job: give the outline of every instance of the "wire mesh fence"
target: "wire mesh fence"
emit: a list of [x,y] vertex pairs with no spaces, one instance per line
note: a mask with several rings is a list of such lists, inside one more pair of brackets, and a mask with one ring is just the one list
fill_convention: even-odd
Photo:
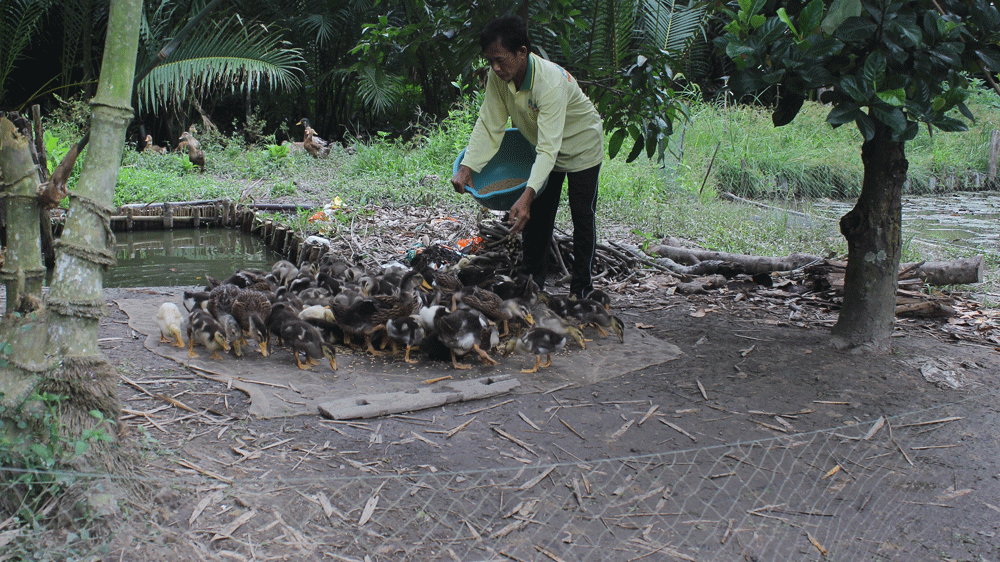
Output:
[[[177,478],[142,482],[158,491],[148,505],[135,505],[113,520],[119,528],[87,536],[78,528],[45,534],[16,512],[0,524],[0,560],[96,559],[150,559],[150,552],[171,554],[179,560],[264,560],[415,561],[434,560],[549,561],[916,560],[945,559],[958,543],[985,560],[1000,553],[998,500],[972,494],[973,490],[949,484],[954,451],[969,433],[963,425],[969,405],[961,403],[832,429],[611,459],[540,462],[527,442],[518,445],[528,463],[515,467],[445,472],[426,464],[417,470],[383,471],[357,460],[344,464],[344,456],[324,457],[323,451],[337,449],[328,443],[298,453],[298,465],[307,457],[334,459],[327,465],[342,469],[336,476],[291,477],[292,471],[241,467],[239,460],[217,471],[174,458]],[[101,486],[107,478],[64,474],[78,486]],[[16,486],[9,481],[0,487],[7,498]],[[424,437],[412,443],[433,449],[434,443]]]

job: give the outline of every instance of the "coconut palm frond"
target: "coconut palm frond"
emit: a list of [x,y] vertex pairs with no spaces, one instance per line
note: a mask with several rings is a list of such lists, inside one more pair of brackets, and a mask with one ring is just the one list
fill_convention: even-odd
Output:
[[6,90],[4,86],[10,73],[37,30],[41,19],[51,4],[48,0],[0,0],[0,99],[3,99]]
[[642,14],[647,35],[654,41],[657,47],[665,51],[675,58],[682,58],[692,43],[699,34],[703,33],[708,16],[707,6],[702,4],[682,5],[676,0],[645,0],[645,8]]
[[637,14],[638,4],[637,0],[620,1],[599,3],[603,9],[594,22],[595,34],[593,45],[593,56],[591,66],[596,67],[595,76],[606,76],[616,74],[624,67],[634,63],[633,56],[635,49]]
[[304,61],[299,50],[291,47],[276,33],[270,33],[265,26],[257,24],[245,26],[235,19],[218,27],[214,33],[191,37],[138,84],[137,94],[141,108],[154,111],[170,103],[179,103],[188,95],[203,97],[212,91],[220,89],[238,90],[257,89],[265,85],[271,88],[290,89],[298,84],[297,73]]
[[402,80],[397,76],[386,73],[383,69],[367,66],[359,70],[355,77],[357,81],[356,87],[359,94],[366,107],[370,108],[375,114],[383,114],[395,104],[400,98]]

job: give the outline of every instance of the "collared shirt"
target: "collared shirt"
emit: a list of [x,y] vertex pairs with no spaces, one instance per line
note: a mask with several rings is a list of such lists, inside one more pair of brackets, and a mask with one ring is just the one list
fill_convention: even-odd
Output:
[[530,53],[524,81],[520,89],[516,89],[513,81],[504,82],[493,71],[489,72],[484,101],[482,105],[462,163],[478,173],[498,150],[509,120],[536,149],[536,157],[526,184],[539,193],[551,171],[574,172],[590,168],[602,162],[604,156],[602,119],[592,102],[583,92],[574,78],[563,67]]

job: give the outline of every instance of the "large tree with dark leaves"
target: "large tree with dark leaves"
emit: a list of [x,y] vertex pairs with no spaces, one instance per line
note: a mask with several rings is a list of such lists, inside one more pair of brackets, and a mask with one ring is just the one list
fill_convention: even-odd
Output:
[[901,199],[908,166],[904,144],[916,136],[922,123],[931,131],[966,131],[965,119],[975,119],[963,101],[984,80],[996,89],[993,73],[1000,70],[1000,13],[989,0],[813,0],[807,3],[785,3],[772,0],[742,0],[724,11],[730,20],[724,34],[715,43],[737,64],[729,85],[736,93],[752,93],[775,88],[780,98],[772,115],[777,127],[793,121],[805,98],[822,88],[830,88],[820,98],[832,106],[826,121],[834,127],[854,123],[864,137],[861,153],[864,169],[863,186],[855,207],[840,219],[840,228],[849,245],[843,304],[833,332],[836,346],[888,350],[894,318],[897,272],[901,251]]

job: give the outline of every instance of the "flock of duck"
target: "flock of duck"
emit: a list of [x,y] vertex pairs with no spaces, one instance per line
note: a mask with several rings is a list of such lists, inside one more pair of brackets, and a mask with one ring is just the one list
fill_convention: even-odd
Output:
[[344,345],[378,355],[400,355],[408,363],[415,363],[414,350],[430,359],[450,360],[456,369],[472,368],[459,358],[478,355],[484,365],[498,364],[491,354],[517,352],[535,357],[534,366],[521,372],[531,373],[552,364],[551,354],[565,347],[569,336],[585,349],[584,328],[592,327],[603,337],[613,332],[624,342],[624,324],[610,312],[610,297],[599,289],[583,300],[541,292],[527,275],[512,277],[497,274],[489,261],[475,256],[464,257],[455,264],[437,262],[428,251],[416,255],[408,265],[393,263],[372,272],[327,252],[314,263],[295,265],[285,259],[274,264],[271,271],[238,270],[223,281],[209,277],[209,285],[202,291],[184,291],[183,302],[186,314],[173,302],[162,303],[155,317],[161,332],[161,342],[188,348],[188,356],[197,357],[195,347],[205,348],[214,359],[221,359],[220,350],[242,356],[252,339],[263,357],[273,353],[272,340],[290,349],[300,369],[308,369],[325,359],[335,371],[337,367],[335,345]]

